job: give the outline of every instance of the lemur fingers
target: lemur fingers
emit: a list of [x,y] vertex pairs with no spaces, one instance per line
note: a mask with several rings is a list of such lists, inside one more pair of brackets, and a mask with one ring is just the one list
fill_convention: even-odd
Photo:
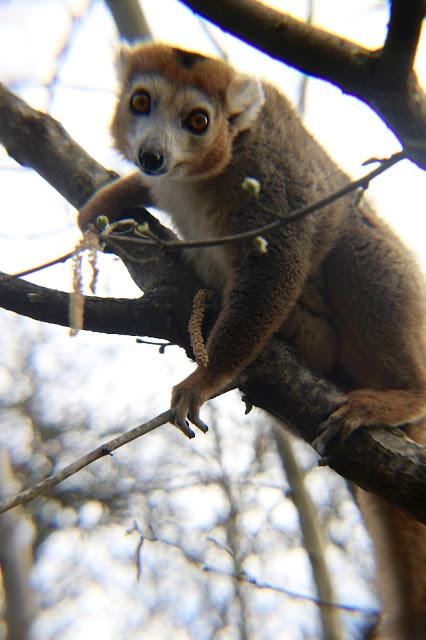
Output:
[[179,384],[173,388],[171,406],[176,408],[174,424],[179,428],[189,437],[195,437],[188,424],[188,420],[205,434],[209,427],[200,419],[199,411],[207,396],[203,393],[202,386],[197,379],[196,371]]

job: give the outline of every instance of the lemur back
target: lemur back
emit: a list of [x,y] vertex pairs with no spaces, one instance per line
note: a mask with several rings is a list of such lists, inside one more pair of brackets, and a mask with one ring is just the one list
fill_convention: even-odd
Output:
[[[222,309],[207,342],[208,366],[200,366],[173,390],[172,406],[176,407],[176,424],[184,429],[187,418],[203,431],[207,428],[198,414],[203,402],[229,384],[258,354],[277,330],[301,352],[310,366],[345,383],[347,391],[346,401],[328,420],[347,434],[360,426],[399,425],[413,422],[426,415],[425,295],[421,277],[410,253],[365,202],[358,204],[349,195],[310,216],[266,234],[267,250],[261,254],[251,242],[240,242],[207,249],[187,250],[187,256],[206,285],[223,293]],[[181,237],[189,240],[224,236],[255,229],[341,187],[349,180],[303,126],[287,99],[271,86],[234,70],[226,63],[164,45],[152,44],[122,50],[119,66],[120,94],[111,130],[118,150],[138,168],[136,173],[100,190],[80,212],[79,222],[82,229],[106,210],[112,220],[121,217],[129,206],[152,204],[168,212]],[[391,575],[392,589],[382,589],[386,619],[383,633],[394,640],[421,640],[426,634],[426,527],[372,496],[364,493],[361,499],[378,546],[378,577]],[[258,198],[241,188],[246,177],[255,179],[261,187]],[[411,427],[409,432],[420,442],[426,443],[424,427]]]

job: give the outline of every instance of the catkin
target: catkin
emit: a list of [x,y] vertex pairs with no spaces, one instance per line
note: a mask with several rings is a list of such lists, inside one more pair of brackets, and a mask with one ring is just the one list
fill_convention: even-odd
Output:
[[188,327],[189,334],[191,345],[197,364],[202,367],[207,367],[208,363],[208,355],[204,340],[202,333],[202,325],[207,307],[207,303],[212,293],[205,289],[199,289],[194,297],[192,311]]
[[83,261],[82,252],[86,249],[89,253],[89,265],[92,274],[91,281],[89,285],[91,292],[95,293],[97,278],[99,273],[97,263],[97,253],[101,248],[97,234],[90,230],[84,234],[84,238],[76,245],[76,254],[73,258],[72,271],[73,289],[70,295],[69,310],[70,335],[74,336],[83,328],[84,322],[84,305],[83,282]]

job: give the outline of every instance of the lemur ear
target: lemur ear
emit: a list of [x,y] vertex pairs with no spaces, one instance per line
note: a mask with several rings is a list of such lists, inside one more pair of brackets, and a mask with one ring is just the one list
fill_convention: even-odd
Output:
[[243,75],[238,75],[230,84],[227,90],[227,109],[230,116],[230,120],[232,128],[236,133],[249,128],[257,116],[265,100],[264,91],[261,82],[256,79]]
[[128,45],[122,45],[119,50],[116,56],[115,63],[116,70],[118,78],[120,82],[124,82],[127,76],[129,68],[129,61],[131,49]]

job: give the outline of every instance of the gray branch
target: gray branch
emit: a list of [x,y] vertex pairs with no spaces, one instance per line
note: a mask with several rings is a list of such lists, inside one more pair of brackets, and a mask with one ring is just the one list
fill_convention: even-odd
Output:
[[[30,526],[18,512],[4,514],[0,519],[0,567],[2,572],[6,601],[6,607],[5,618],[7,626],[7,640],[30,640],[31,625],[36,611],[34,597],[30,585],[30,571],[32,567],[32,556]],[[0,450],[0,501],[15,493],[18,489],[18,484],[14,477],[9,458],[5,450]]]
[[151,37],[150,28],[142,10],[138,0],[105,0],[106,3],[110,10],[119,32],[122,37],[130,43],[140,39]]
[[[281,429],[276,429],[274,435],[278,454],[282,462],[286,477],[290,487],[292,500],[298,512],[303,540],[303,545],[309,558],[313,577],[320,602],[336,602],[332,579],[327,564],[325,551],[327,543],[320,520],[319,513],[313,501],[305,484],[305,474],[294,452],[291,437]],[[323,631],[322,636],[328,640],[342,640],[342,627],[337,608],[319,605],[319,612]]]

